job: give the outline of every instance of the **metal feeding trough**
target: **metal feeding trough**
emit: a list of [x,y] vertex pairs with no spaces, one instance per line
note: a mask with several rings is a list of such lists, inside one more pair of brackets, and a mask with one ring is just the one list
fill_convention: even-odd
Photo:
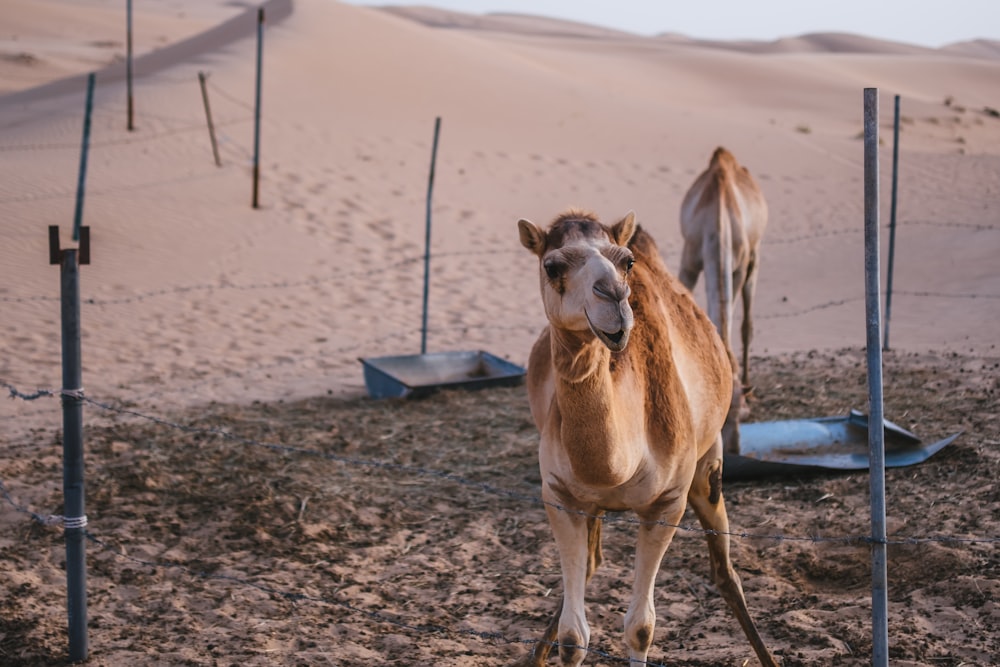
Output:
[[[839,470],[844,471],[869,469],[868,416],[856,410],[851,410],[847,416],[812,419],[751,423],[740,425],[740,455],[725,454],[723,467],[725,479],[742,479],[770,475],[781,475]],[[885,467],[903,467],[923,462],[956,439],[960,432],[932,444],[925,444],[914,434],[884,419]]]
[[431,204],[437,149],[441,120],[439,116],[435,122],[427,200],[426,214],[421,355],[386,356],[374,358],[360,358],[363,368],[365,382],[369,395],[374,398],[411,397],[415,398],[427,395],[439,389],[477,389],[502,386],[513,386],[521,383],[525,374],[524,368],[484,351],[458,351],[427,353],[429,278],[430,274],[431,220]]
[[389,356],[359,360],[363,365],[365,382],[369,395],[373,398],[407,397],[416,398],[428,395],[439,389],[477,389],[502,386],[514,386],[522,383],[525,372],[524,368],[483,351],[452,351],[415,355]]

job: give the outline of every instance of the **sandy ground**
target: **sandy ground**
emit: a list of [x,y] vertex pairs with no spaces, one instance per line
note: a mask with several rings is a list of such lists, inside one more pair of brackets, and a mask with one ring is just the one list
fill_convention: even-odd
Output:
[[[865,406],[859,349],[864,345],[862,89],[880,88],[883,270],[887,259],[893,96],[901,95],[899,195],[886,417],[930,440],[964,429],[961,439],[921,468],[891,473],[893,529],[907,537],[996,538],[996,333],[1000,328],[1000,273],[996,269],[1000,147],[997,46],[988,41],[931,50],[843,35],[807,35],[767,44],[708,43],[672,36],[651,38],[521,17],[466,17],[427,9],[389,12],[321,0],[269,3],[264,42],[259,209],[251,208],[256,13],[225,2],[142,2],[135,15],[135,131],[127,131],[120,2],[17,1],[0,41],[0,379],[23,393],[60,387],[59,268],[48,264],[48,225],[58,224],[66,248],[75,211],[84,100],[83,74],[98,68],[83,218],[92,233],[92,262],[81,270],[84,382],[88,398],[105,405],[238,431],[251,438],[392,465],[327,463],[143,422],[91,404],[88,408],[88,500],[94,555],[92,618],[94,663],[494,664],[514,656],[540,633],[557,579],[553,545],[534,497],[539,487],[522,389],[395,404],[367,400],[357,358],[420,352],[428,175],[435,118],[442,118],[432,209],[428,350],[484,349],[522,365],[542,323],[535,260],[517,242],[517,218],[544,223],[569,206],[587,207],[608,220],[634,209],[675,269],[679,261],[679,201],[716,146],[726,145],[759,179],[771,209],[754,317],[763,392],[751,419],[823,416]],[[0,656],[5,664],[47,664],[64,656],[59,531],[34,525],[12,506],[59,514],[59,405],[48,399],[0,401],[0,479],[10,496],[0,503],[4,578]],[[736,556],[766,637],[787,664],[866,664],[867,547],[857,544],[738,539]],[[931,542],[895,548],[894,665],[989,664],[998,650],[995,543]],[[736,529],[802,537],[864,534],[867,479],[854,475],[738,484],[730,512]],[[657,658],[677,664],[741,664],[747,651],[704,577],[699,540],[684,539],[668,556]],[[615,545],[613,562],[591,593],[599,649],[620,656],[620,606],[629,581],[627,547]],[[205,72],[223,166],[214,165],[197,73]],[[514,491],[501,495],[464,482],[439,488],[455,470],[464,479]]]
[[[89,431],[89,638],[93,665],[502,665],[525,653],[538,638],[559,600],[559,562],[537,491],[536,437],[522,387],[447,393],[416,401],[324,398],[248,405],[216,405],[165,415],[172,428],[111,411],[117,423]],[[995,481],[1000,441],[998,358],[894,352],[886,357],[886,409],[929,442],[962,431],[961,437],[923,465],[887,470],[889,646],[893,666],[993,665],[1000,650],[999,498]],[[725,490],[734,532],[733,555],[761,633],[783,665],[871,665],[871,591],[867,473],[797,474],[730,482]],[[0,516],[4,591],[0,599],[0,657],[9,665],[48,665],[64,661],[67,652],[63,534],[7,509]],[[659,619],[650,662],[698,667],[755,664],[753,655],[711,581],[703,541],[689,512],[661,567],[655,597]],[[764,420],[843,414],[866,401],[864,358],[859,349],[755,358],[758,378],[757,416]],[[588,612],[593,634],[587,665],[628,664],[620,629],[629,597],[635,525],[619,514],[604,526],[605,561],[588,588]],[[40,436],[38,442],[4,448],[0,460],[11,496],[59,513],[60,443]]]

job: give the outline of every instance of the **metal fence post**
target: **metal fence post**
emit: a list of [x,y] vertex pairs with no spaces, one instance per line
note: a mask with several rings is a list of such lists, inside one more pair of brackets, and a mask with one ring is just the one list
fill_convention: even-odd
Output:
[[900,96],[896,95],[894,99],[894,134],[890,218],[890,228],[887,275],[885,310],[885,323],[883,341],[883,350],[889,350],[889,334],[893,285],[897,201],[899,141],[900,117]]
[[421,346],[421,354],[426,354],[427,344],[429,285],[430,265],[431,221],[432,198],[438,141],[440,129],[441,117],[436,117],[435,123],[426,205],[425,243],[423,304]]
[[879,196],[878,123],[879,109],[877,88],[864,88],[864,197],[866,336],[869,400],[868,441],[869,439],[872,567],[872,607],[873,667],[888,667],[888,620],[887,583],[884,432],[882,362],[880,332]]
[[134,131],[133,74],[133,32],[132,28],[133,22],[132,0],[127,0],[127,27],[126,68],[127,90],[127,127],[128,131]]
[[80,164],[78,174],[78,179],[72,238],[75,241],[79,240],[80,229],[82,224],[84,199],[88,158],[92,111],[93,107],[93,98],[95,83],[95,75],[92,71],[88,76],[87,83]]
[[62,351],[63,471],[64,517],[64,536],[66,547],[66,562],[69,658],[70,662],[81,662],[88,658],[85,528],[87,524],[85,503],[83,433],[83,403],[79,274],[79,265],[89,263],[89,227],[80,228],[80,249],[59,249],[59,227],[49,226],[50,263],[60,263]]
[[255,209],[259,208],[259,169],[261,109],[262,61],[264,10],[262,6],[258,11],[257,34],[256,73],[255,100],[254,150],[253,165],[253,188],[252,207]]
[[216,166],[221,166],[221,162],[211,114],[207,89],[207,74],[199,70],[198,75],[207,122],[213,154]]

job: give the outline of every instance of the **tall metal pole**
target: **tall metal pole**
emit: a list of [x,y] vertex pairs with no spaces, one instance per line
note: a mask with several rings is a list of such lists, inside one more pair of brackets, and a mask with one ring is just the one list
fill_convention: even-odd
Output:
[[256,75],[255,108],[254,145],[253,170],[253,188],[252,207],[255,209],[259,208],[259,164],[260,142],[261,101],[262,60],[264,12],[264,7],[258,9],[257,36]]
[[900,96],[896,95],[894,99],[894,131],[890,221],[890,232],[888,258],[886,295],[885,308],[885,326],[883,342],[883,350],[889,350],[889,335],[894,268],[894,256],[896,225],[898,170],[900,116]]
[[865,262],[866,342],[869,392],[869,418],[868,431],[870,471],[872,570],[872,605],[873,667],[888,667],[888,618],[884,432],[882,362],[880,334],[879,191],[878,128],[879,109],[877,88],[865,88],[864,93],[864,160]]
[[430,264],[431,225],[432,196],[441,117],[436,117],[435,124],[426,205],[425,250],[424,262],[425,266],[424,279],[421,348],[421,354],[426,354],[426,348],[428,321],[428,311]]
[[86,99],[80,162],[78,174],[78,179],[72,239],[75,241],[79,240],[80,230],[82,223],[86,176],[88,159],[89,143],[95,81],[95,73],[89,73],[87,82]]
[[126,68],[127,90],[127,127],[128,131],[134,131],[133,76],[133,41],[132,37],[133,33],[132,28],[132,0],[127,0],[127,43]]
[[61,264],[62,377],[63,445],[64,538],[66,546],[66,561],[69,657],[70,662],[86,661],[88,654],[85,531],[87,523],[85,511],[81,338],[79,268],[81,263],[89,263],[89,227],[81,228],[81,249],[59,249],[58,227],[49,227],[50,245],[50,262]]

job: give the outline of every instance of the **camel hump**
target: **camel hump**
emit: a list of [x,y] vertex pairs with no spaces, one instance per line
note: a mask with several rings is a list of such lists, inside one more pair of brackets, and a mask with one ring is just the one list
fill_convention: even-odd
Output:
[[715,149],[710,162],[710,167],[716,167],[726,169],[735,169],[738,167],[738,163],[732,153],[722,146],[720,146]]
[[652,270],[656,273],[662,272],[669,273],[669,271],[664,263],[657,244],[653,238],[641,225],[637,224],[634,233],[628,243],[627,246],[632,252],[638,262]]
[[658,249],[654,240],[651,235],[647,233],[641,225],[637,224],[634,232],[628,243],[628,247],[637,255],[651,255],[658,254]]

